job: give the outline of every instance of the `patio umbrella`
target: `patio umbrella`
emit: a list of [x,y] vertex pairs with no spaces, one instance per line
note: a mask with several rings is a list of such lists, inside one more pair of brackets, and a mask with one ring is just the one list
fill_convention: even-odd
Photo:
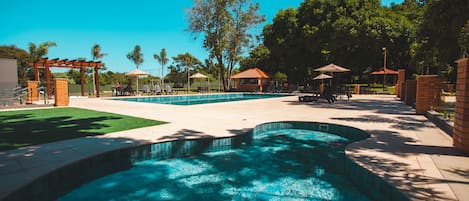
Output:
[[138,85],[139,81],[138,83],[139,80],[139,76],[144,76],[149,75],[149,73],[142,71],[138,69],[136,69],[134,70],[129,72],[124,75],[129,76],[136,77],[137,81],[136,83],[137,89],[137,96],[139,93],[138,86],[139,84]]
[[332,62],[331,64],[318,68],[315,69],[315,71],[324,72],[336,73],[341,72],[347,72],[351,70],[334,64]]
[[334,77],[325,74],[321,74],[313,78],[313,80],[317,80],[330,79]]
[[190,77],[190,78],[195,79],[203,78],[204,80],[206,77],[207,81],[207,87],[208,91],[210,91],[209,86],[209,80],[208,76],[204,75],[200,73],[197,73],[191,76]]
[[[331,64],[318,68],[315,69],[315,71],[324,72],[330,72],[332,76],[334,72],[335,73],[347,72],[351,70],[346,68],[331,63]],[[332,82],[331,80],[331,84],[332,86]]]

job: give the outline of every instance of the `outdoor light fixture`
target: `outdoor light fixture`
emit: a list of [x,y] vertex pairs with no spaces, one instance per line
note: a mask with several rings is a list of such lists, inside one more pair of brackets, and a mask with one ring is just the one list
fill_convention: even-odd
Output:
[[385,88],[386,78],[386,57],[387,51],[386,47],[383,47],[382,49],[384,52],[383,72],[384,72],[383,75],[383,92]]

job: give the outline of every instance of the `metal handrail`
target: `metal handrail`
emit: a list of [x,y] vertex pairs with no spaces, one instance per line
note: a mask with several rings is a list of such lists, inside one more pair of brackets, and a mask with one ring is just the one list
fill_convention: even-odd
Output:
[[[15,88],[14,89],[14,95],[13,99],[15,100],[19,100],[21,105],[25,99],[27,100],[29,96],[29,100],[32,100],[32,90],[28,89],[28,87],[23,88],[19,87]],[[47,90],[45,90],[45,87],[38,87],[37,90],[40,95],[41,93],[39,92],[44,91],[44,97],[43,95],[44,103],[45,104],[49,103],[48,102],[47,97]]]

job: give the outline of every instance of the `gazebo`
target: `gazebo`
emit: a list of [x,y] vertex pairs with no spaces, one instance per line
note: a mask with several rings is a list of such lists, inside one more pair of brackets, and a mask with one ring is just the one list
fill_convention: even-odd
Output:
[[390,84],[394,85],[397,81],[397,78],[398,72],[388,68],[385,69],[385,70],[382,68],[378,70],[370,73],[370,75],[374,75],[374,82],[376,82],[377,76],[381,77],[386,75],[387,76],[392,76],[392,83]]
[[234,75],[230,77],[235,80],[235,84],[236,83],[234,88],[238,91],[257,91],[262,92],[265,85],[268,85],[268,82],[266,80],[270,79],[270,75],[269,77],[265,72],[258,68],[251,68]]

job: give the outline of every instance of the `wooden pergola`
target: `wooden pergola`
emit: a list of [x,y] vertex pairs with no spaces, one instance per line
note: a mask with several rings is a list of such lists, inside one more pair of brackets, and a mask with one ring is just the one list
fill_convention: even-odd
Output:
[[39,68],[45,68],[47,87],[47,92],[50,99],[51,95],[51,83],[50,79],[51,77],[50,68],[61,68],[80,69],[81,91],[82,96],[84,96],[84,74],[86,68],[94,68],[95,74],[96,97],[100,97],[99,90],[99,69],[103,66],[100,61],[94,62],[96,61],[85,61],[62,59],[62,60],[58,58],[54,59],[42,58],[37,62],[29,64],[33,67],[35,81],[39,81]]

